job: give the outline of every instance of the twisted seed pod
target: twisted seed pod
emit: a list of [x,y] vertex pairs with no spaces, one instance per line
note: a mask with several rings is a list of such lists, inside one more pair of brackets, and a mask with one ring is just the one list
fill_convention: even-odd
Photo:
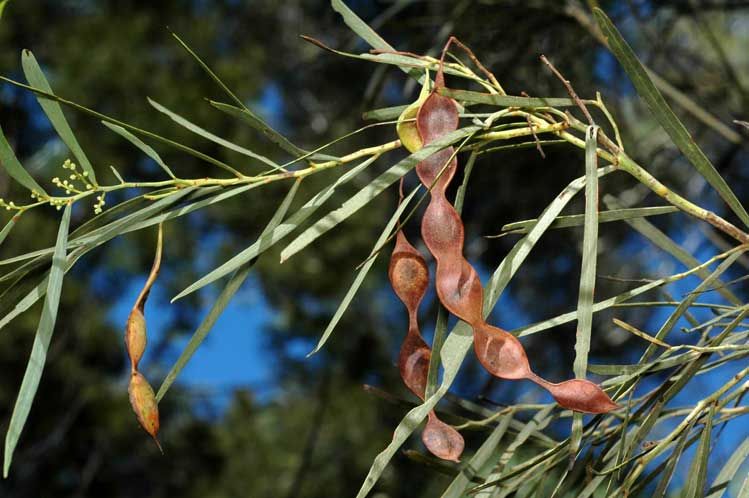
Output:
[[[436,261],[436,288],[439,299],[447,310],[473,327],[475,352],[480,362],[492,375],[505,379],[528,379],[549,391],[560,406],[577,411],[592,413],[604,413],[618,407],[599,386],[587,380],[575,379],[556,384],[546,381],[532,372],[523,346],[516,337],[504,330],[490,325],[483,318],[483,288],[476,271],[463,256],[464,228],[458,213],[446,198],[446,190],[455,173],[457,166],[454,148],[450,147],[432,155],[416,166],[417,176],[426,187],[432,186],[430,201],[422,220],[421,231],[423,240]],[[459,117],[457,105],[455,101],[436,92],[445,86],[442,63],[450,41],[444,50],[432,92],[422,103],[417,113],[416,124],[422,144],[426,145],[457,129]]]
[[[400,374],[405,384],[416,396],[424,401],[431,351],[420,333],[417,316],[418,308],[426,292],[429,280],[429,272],[423,257],[408,241],[401,230],[396,235],[396,244],[392,254],[388,273],[392,286],[399,298],[408,310],[409,324],[408,331],[400,350],[398,364]],[[431,453],[444,460],[458,461],[464,447],[464,441],[461,435],[452,427],[442,422],[432,409],[429,414],[427,423],[422,434],[422,441]]]
[[157,437],[160,424],[158,407],[154,391],[146,379],[138,370],[138,364],[145,350],[147,342],[146,322],[144,314],[145,304],[151,288],[157,277],[160,267],[163,242],[163,232],[162,227],[160,223],[158,231],[156,252],[150,274],[143,288],[137,298],[127,320],[125,332],[125,343],[131,366],[131,373],[128,390],[131,405],[138,421],[143,428],[154,440],[160,451],[163,451]]

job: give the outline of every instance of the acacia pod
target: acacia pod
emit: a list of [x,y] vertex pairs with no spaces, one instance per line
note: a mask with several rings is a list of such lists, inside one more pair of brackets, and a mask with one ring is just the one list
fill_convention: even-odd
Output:
[[429,95],[429,90],[428,86],[430,81],[428,70],[427,69],[420,93],[419,98],[408,106],[401,114],[397,120],[396,131],[402,144],[408,151],[412,153],[422,148],[422,141],[416,126],[416,120],[417,114],[423,102]]
[[[403,233],[399,231],[396,236],[396,242],[389,265],[388,275],[393,289],[408,311],[409,327],[401,347],[398,360],[399,372],[404,383],[412,393],[422,400],[424,400],[431,356],[431,350],[420,334],[417,315],[419,306],[426,292],[429,280],[429,272],[425,260],[419,251],[410,244]],[[422,440],[428,450],[437,457],[457,462],[462,453],[464,446],[463,438],[454,428],[442,422],[432,410],[429,414],[428,421],[422,433]]]
[[147,342],[146,323],[142,308],[137,307],[132,309],[129,316],[126,324],[125,339],[126,348],[131,362],[131,371],[136,371],[140,360],[145,350]]
[[[421,231],[423,240],[436,261],[436,287],[438,297],[448,311],[471,325],[474,333],[474,346],[479,361],[491,374],[504,379],[529,379],[548,390],[562,407],[590,413],[604,413],[618,407],[599,386],[586,380],[575,379],[557,384],[550,383],[532,372],[523,346],[512,334],[486,323],[483,317],[483,288],[477,273],[463,255],[464,227],[459,215],[446,197],[446,190],[455,173],[457,166],[454,149],[449,147],[431,155],[416,166],[417,174],[423,185],[430,188],[430,200],[422,220]],[[433,90],[421,105],[417,113],[416,125],[422,144],[427,145],[457,129],[459,122],[458,106],[455,101],[438,93],[444,86],[443,62],[446,50],[455,39],[451,38],[443,51]]]
[[459,462],[459,459],[464,449],[465,443],[463,438],[459,432],[451,426],[441,421],[436,415],[434,411],[431,411],[428,416],[428,421],[422,433],[422,441],[429,451],[434,455],[444,460]]
[[584,379],[573,379],[558,383],[550,383],[540,378],[538,379],[531,379],[546,388],[552,395],[560,406],[567,409],[583,412],[597,414],[606,413],[619,407],[610,398],[599,386],[592,382]]
[[145,351],[147,340],[147,332],[144,311],[146,302],[151,289],[159,273],[163,243],[163,228],[159,223],[156,249],[153,264],[147,280],[138,296],[128,317],[125,329],[125,343],[131,366],[131,375],[128,390],[130,402],[133,410],[139,423],[147,433],[151,435],[159,449],[163,453],[161,446],[157,438],[159,427],[159,413],[156,398],[153,390],[145,378],[138,370],[138,364]]
[[158,406],[154,392],[152,388],[143,375],[134,370],[131,375],[128,392],[131,405],[139,423],[144,430],[153,438],[159,449],[163,454],[163,451],[157,437],[160,425],[159,420],[159,413]]
[[408,241],[400,230],[396,236],[396,244],[390,260],[388,275],[394,290],[409,311],[417,310],[426,292],[429,280],[428,268],[423,257]]
[[408,151],[412,153],[422,148],[423,145],[415,123],[416,116],[421,105],[420,101],[415,101],[404,110],[399,117],[396,126],[396,130],[399,138],[402,144]]
[[481,322],[474,330],[474,350],[480,362],[489,373],[500,378],[514,380],[528,378],[531,372],[527,356],[519,340],[511,334],[503,330]]

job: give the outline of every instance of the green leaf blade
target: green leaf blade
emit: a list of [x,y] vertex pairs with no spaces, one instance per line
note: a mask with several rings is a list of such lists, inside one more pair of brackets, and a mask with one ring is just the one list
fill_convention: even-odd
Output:
[[72,204],[68,204],[64,211],[58,232],[56,245],[47,285],[46,299],[35,337],[30,357],[22,382],[6,435],[5,444],[3,475],[7,478],[15,448],[27,419],[40,382],[49,346],[56,321],[66,263],[67,240]]
[[355,213],[382,192],[386,188],[398,180],[412,169],[421,161],[445,147],[478,131],[479,127],[471,126],[450,133],[426,146],[395,164],[345,202],[341,207],[330,212],[302,233],[285,247],[281,254],[281,262],[285,261]]
[[[598,215],[598,200],[599,196],[598,183],[597,138],[598,126],[589,126],[586,133],[585,150],[585,204],[583,246],[577,310],[578,323],[576,332],[575,357],[573,367],[576,378],[581,379],[586,378],[590,348],[597,261]],[[580,447],[583,434],[583,418],[581,413],[575,413],[573,417],[571,441],[570,446],[570,455],[573,460]]]
[[215,135],[162,105],[149,98],[148,99],[149,104],[160,112],[166,115],[176,123],[190,131],[210,141],[220,145],[228,149],[257,160],[269,166],[275,170],[284,170],[281,166],[268,158]]
[[[177,377],[197,350],[212,329],[216,322],[246,279],[256,260],[251,260],[236,271],[219,295],[206,316],[196,330],[178,359],[172,367],[159,388],[156,397],[157,402],[160,402]],[[281,223],[297,193],[301,179],[297,179],[260,235],[261,238],[271,232]]]
[[[37,95],[37,100],[61,139],[72,153],[83,170],[88,173],[88,179],[95,185],[97,184],[95,172],[88,158],[82,149],[63,113],[61,106],[56,102],[50,99]],[[54,93],[32,52],[25,49],[22,53],[22,67],[27,80],[31,86],[42,90],[50,94]]]
[[[401,215],[420,188],[417,187],[401,202],[393,214],[375,243],[372,252],[366,261],[359,270],[354,280],[341,301],[337,309],[313,350],[307,355],[308,357],[318,352],[325,344],[329,338],[361,286],[369,271],[374,264],[381,251],[379,251],[390,235],[398,222]],[[377,254],[372,254],[377,250]]]
[[183,290],[173,298],[172,302],[188,295],[234,271],[269,248],[289,234],[314,213],[326,201],[332,196],[336,188],[346,183],[372,164],[377,158],[373,157],[364,161],[344,174],[331,184],[320,191],[306,203],[285,222],[281,224],[268,234],[262,240],[258,240],[248,247]]
[[44,189],[39,185],[20,163],[0,127],[0,163],[10,177],[26,188],[31,191],[35,191],[46,196],[48,195]]
[[158,153],[154,149],[124,128],[118,125],[103,121],[102,124],[131,143],[153,160],[172,178],[176,178],[172,171],[164,162]]
[[606,14],[600,8],[594,8],[594,14],[597,22],[608,41],[611,50],[626,71],[639,94],[645,101],[652,113],[679,149],[711,186],[716,190],[726,203],[745,225],[749,227],[749,215],[729,186],[694,140],[668,104],[649,76],[646,70],[640,62],[632,49]]

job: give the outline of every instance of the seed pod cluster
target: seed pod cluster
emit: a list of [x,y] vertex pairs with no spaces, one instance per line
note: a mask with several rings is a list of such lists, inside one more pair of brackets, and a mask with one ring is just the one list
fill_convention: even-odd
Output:
[[[406,386],[420,399],[424,401],[431,351],[421,335],[417,316],[419,306],[426,292],[429,281],[429,271],[423,256],[408,241],[403,232],[399,231],[396,236],[395,247],[391,257],[388,274],[393,289],[407,309],[409,320],[408,330],[400,350],[398,362],[399,372]],[[432,409],[429,414],[426,426],[422,433],[422,441],[431,453],[444,460],[458,461],[464,447],[464,441],[461,435],[452,427],[442,422]]]
[[143,288],[137,298],[127,320],[125,332],[125,345],[130,360],[131,370],[128,392],[131,405],[138,421],[143,428],[154,440],[160,451],[164,452],[158,440],[159,422],[159,415],[158,406],[154,392],[147,380],[138,370],[138,364],[145,350],[147,342],[147,334],[144,310],[146,301],[160,269],[163,235],[162,226],[159,225],[156,253],[150,274]]
[[[576,411],[590,413],[606,413],[618,407],[601,388],[588,380],[574,379],[558,383],[552,383],[538,376],[531,370],[525,350],[519,340],[507,331],[486,323],[483,313],[483,287],[476,271],[463,255],[464,229],[460,216],[446,197],[446,190],[458,167],[454,147],[448,147],[428,157],[416,166],[417,175],[424,186],[431,187],[429,203],[422,218],[421,233],[424,242],[436,261],[436,287],[438,298],[448,311],[470,325],[473,329],[475,353],[486,370],[496,377],[513,380],[524,379],[530,380],[550,392],[560,406]],[[416,118],[415,124],[418,140],[410,132],[400,137],[417,146],[428,145],[458,128],[459,114],[456,101],[437,93],[444,87],[443,60],[452,38],[445,47],[432,90],[426,98],[419,97],[416,113],[410,106],[405,111]],[[426,266],[419,254],[419,260],[424,269],[416,276],[416,271],[402,271],[394,278],[393,274],[401,254],[412,254],[403,246],[402,237],[399,233],[390,268],[390,279],[401,300],[409,306],[402,293],[410,285],[403,280],[412,280],[411,287],[426,288]],[[418,340],[407,338],[405,344],[417,344]],[[412,317],[409,336],[414,325]]]

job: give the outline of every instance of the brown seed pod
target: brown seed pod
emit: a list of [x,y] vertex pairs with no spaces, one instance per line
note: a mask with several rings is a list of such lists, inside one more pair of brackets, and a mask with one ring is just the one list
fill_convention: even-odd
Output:
[[[454,147],[449,147],[432,155],[416,166],[417,176],[426,187],[431,187],[430,201],[422,219],[421,231],[423,240],[436,260],[436,288],[439,299],[448,310],[473,328],[475,352],[480,362],[491,374],[504,379],[528,379],[548,390],[562,407],[587,413],[604,413],[618,407],[598,385],[586,380],[576,379],[556,384],[548,382],[532,372],[524,349],[519,340],[505,330],[487,324],[483,317],[483,288],[476,271],[463,256],[464,228],[458,213],[446,198],[446,190],[456,171],[457,163]],[[456,40],[451,37],[443,51],[433,90],[421,105],[417,113],[416,125],[422,144],[426,145],[457,129],[459,120],[457,102],[438,93],[444,86],[443,62],[448,46]]]
[[[417,397],[424,400],[431,354],[431,350],[424,340],[420,333],[417,316],[419,306],[426,292],[429,280],[429,271],[423,256],[408,241],[400,230],[396,236],[396,243],[391,258],[388,274],[394,290],[407,309],[409,318],[409,328],[400,350],[398,362],[399,371],[404,383]],[[464,447],[464,441],[461,435],[452,427],[441,421],[432,410],[422,435],[422,441],[430,452],[439,458],[458,462]]]
[[131,363],[131,371],[137,371],[138,364],[145,350],[147,342],[146,323],[142,307],[137,307],[132,309],[129,316],[126,324],[125,339],[126,347]]
[[164,453],[157,438],[159,427],[159,415],[157,402],[152,388],[143,375],[138,372],[138,364],[146,348],[147,340],[146,322],[144,314],[145,304],[151,289],[159,273],[163,243],[163,227],[159,223],[157,239],[157,246],[151,271],[145,284],[134,304],[127,321],[125,331],[125,343],[131,366],[131,376],[128,391],[131,404],[138,421],[145,431],[152,436],[158,447]]
[[140,424],[147,433],[152,437],[159,449],[163,453],[162,448],[157,438],[160,425],[159,418],[159,412],[157,403],[153,389],[143,375],[134,370],[131,375],[128,392],[131,405]]

